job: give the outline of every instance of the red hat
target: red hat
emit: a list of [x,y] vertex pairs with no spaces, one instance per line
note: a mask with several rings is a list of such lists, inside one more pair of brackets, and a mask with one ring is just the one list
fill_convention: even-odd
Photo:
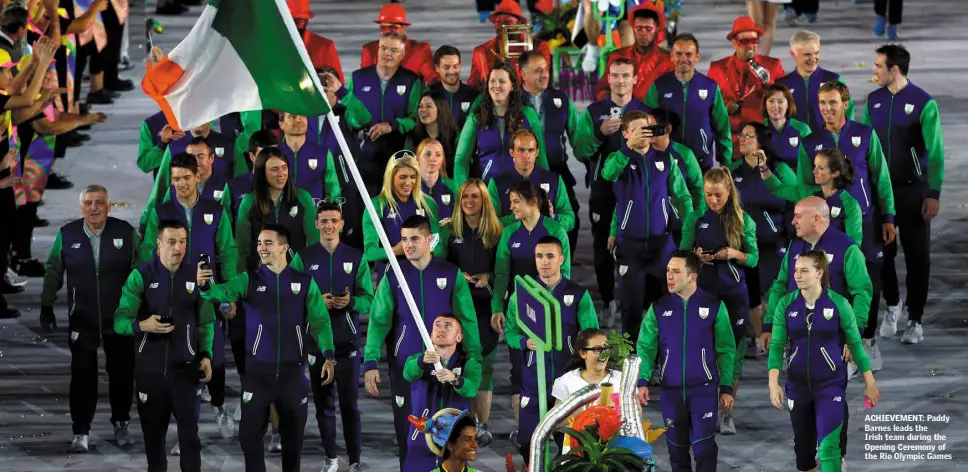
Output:
[[287,0],[287,4],[293,18],[296,19],[310,19],[314,17],[314,14],[310,11],[309,0]]
[[646,10],[654,12],[658,19],[658,30],[663,31],[666,29],[666,17],[664,11],[661,10],[658,5],[650,0],[644,0],[640,3],[629,10],[627,20],[630,26],[634,23],[635,12]]
[[523,23],[527,23],[527,18],[523,16],[521,8],[519,4],[513,0],[503,0],[494,11],[490,14],[489,19],[493,24],[495,21],[495,17],[498,15],[504,14],[516,17]]
[[412,25],[407,21],[405,8],[403,5],[390,3],[392,4],[385,4],[380,11],[377,19],[373,23],[384,24],[395,24],[407,26]]
[[759,26],[758,26],[752,18],[748,16],[743,16],[735,19],[731,30],[727,37],[727,39],[731,41],[738,35],[745,32],[756,32],[758,36],[763,36],[764,30]]

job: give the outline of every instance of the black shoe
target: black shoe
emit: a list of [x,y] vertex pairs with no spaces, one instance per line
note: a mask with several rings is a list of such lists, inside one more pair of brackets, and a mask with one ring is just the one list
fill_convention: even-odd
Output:
[[92,125],[88,124],[87,125],[79,126],[76,129],[76,130],[81,131],[86,131],[92,129]]
[[86,102],[90,105],[103,105],[112,104],[113,100],[107,92],[103,89],[100,91],[88,94]]
[[69,189],[74,187],[74,183],[62,175],[53,171],[48,178],[47,185],[46,189],[56,190]]
[[69,147],[76,147],[83,146],[84,142],[83,138],[77,135],[68,133],[60,137],[64,146]]
[[164,6],[156,7],[155,15],[176,16],[185,13],[188,9],[183,6],[173,2],[170,2]]
[[18,310],[10,308],[4,308],[0,310],[0,319],[11,319],[20,317],[21,314]]
[[40,227],[46,227],[50,225],[49,220],[40,218],[36,218],[31,222],[33,227],[37,228]]
[[21,260],[16,262],[16,272],[23,277],[44,277],[46,272],[44,265],[37,260],[38,259],[31,259]]
[[77,130],[73,130],[72,132],[74,136],[75,136],[82,141],[80,142],[86,142],[92,139],[90,135],[81,133]]
[[[12,285],[5,280],[0,280],[0,293],[5,294],[15,294],[20,293],[24,291],[24,287]],[[3,310],[0,310],[0,318],[3,318],[2,314]]]
[[121,92],[130,91],[135,88],[133,81],[126,79],[120,79],[120,78],[113,81],[106,81],[104,87],[110,91]]
[[124,56],[119,63],[119,71],[126,71],[134,69],[134,65],[131,61],[127,56]]
[[106,95],[112,99],[116,99],[120,97],[121,96],[121,92],[120,91],[112,90],[105,86],[102,90]]

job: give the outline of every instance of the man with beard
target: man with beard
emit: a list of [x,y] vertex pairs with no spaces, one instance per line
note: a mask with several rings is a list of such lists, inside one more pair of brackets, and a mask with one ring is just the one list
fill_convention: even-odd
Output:
[[[379,24],[380,36],[390,33],[402,36],[406,40],[405,51],[401,66],[420,76],[424,84],[435,83],[439,79],[433,65],[432,54],[429,43],[412,40],[406,37],[410,24],[407,20],[405,6],[396,4],[386,4],[381,8],[378,18],[373,22]],[[380,57],[380,41],[370,41],[363,46],[361,60],[361,69],[377,64]]]
[[[793,117],[806,124],[814,131],[823,130],[824,124],[818,101],[818,94],[821,84],[828,82],[836,82],[845,83],[840,74],[819,67],[820,59],[820,37],[815,33],[808,31],[799,31],[793,35],[790,41],[790,55],[796,62],[796,70],[781,78],[777,78],[776,83],[786,85],[794,99],[797,112]],[[847,104],[846,113],[847,118],[853,120],[855,115],[854,106],[852,101]]]
[[[628,21],[633,30],[635,41],[633,45],[618,49],[609,55],[609,64],[620,58],[624,58],[630,61],[634,66],[637,79],[633,95],[637,100],[642,101],[654,81],[662,75],[673,70],[673,66],[668,52],[660,48],[656,43],[657,34],[666,29],[666,20],[665,15],[653,2],[644,2],[629,10]],[[609,85],[603,76],[596,88],[596,97],[600,100],[605,98],[609,92]]]
[[[495,37],[484,43],[474,48],[470,75],[467,84],[481,90],[485,89],[491,69],[497,64],[506,62],[517,65],[517,59],[505,59],[503,46],[501,40],[505,26],[522,25],[527,25],[528,21],[523,15],[520,5],[514,0],[503,0],[489,17],[495,28]],[[548,44],[534,37],[532,50],[539,52],[547,60],[548,64],[553,64]]]
[[[434,63],[441,81],[430,86],[430,90],[445,99],[449,103],[455,121],[459,129],[463,129],[463,126],[472,105],[479,94],[478,90],[462,82],[460,78],[462,66],[460,50],[449,45],[443,45],[434,53]],[[453,159],[453,155],[448,157]]]

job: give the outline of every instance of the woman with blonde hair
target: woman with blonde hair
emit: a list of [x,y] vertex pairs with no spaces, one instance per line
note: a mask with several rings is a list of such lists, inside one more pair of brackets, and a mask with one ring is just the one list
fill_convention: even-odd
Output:
[[[400,242],[402,224],[409,216],[418,215],[426,217],[430,221],[432,234],[439,233],[437,207],[432,198],[423,193],[420,182],[420,166],[416,157],[410,151],[400,151],[391,156],[384,173],[382,188],[379,194],[372,199],[373,206],[380,217],[380,223],[385,231],[395,257],[404,256],[403,246]],[[371,218],[366,215],[363,219],[364,253],[367,261],[376,262],[378,274],[385,271],[388,259],[380,241],[377,231]]]
[[487,427],[491,406],[493,387],[493,364],[499,335],[490,325],[493,276],[497,249],[503,229],[488,195],[487,188],[482,180],[473,178],[466,181],[459,189],[455,205],[459,205],[449,222],[441,226],[441,244],[444,257],[462,271],[470,289],[477,318],[483,357],[481,382],[477,395],[470,405],[477,418],[478,424],[477,436],[480,447],[487,446],[493,438]]
[[448,178],[447,165],[447,155],[444,147],[440,141],[432,138],[426,138],[420,142],[417,148],[416,155],[420,165],[421,189],[424,194],[431,197],[436,203],[441,226],[452,218],[454,204],[456,206],[455,197],[457,187],[456,183]]
[[[756,225],[750,216],[743,211],[739,194],[734,184],[732,174],[724,166],[708,169],[704,176],[704,205],[698,210],[691,213],[684,223],[680,249],[694,251],[703,263],[698,280],[699,288],[723,301],[728,311],[736,342],[737,350],[734,367],[734,398],[738,392],[739,380],[742,369],[744,339],[748,330],[749,299],[743,267],[752,268],[757,266],[759,255],[756,236]],[[730,410],[720,413],[719,422],[720,433],[728,435],[736,432]]]

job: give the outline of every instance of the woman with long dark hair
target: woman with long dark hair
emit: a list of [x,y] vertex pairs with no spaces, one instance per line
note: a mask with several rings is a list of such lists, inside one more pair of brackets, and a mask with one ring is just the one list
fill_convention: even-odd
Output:
[[427,90],[422,96],[418,105],[417,114],[418,119],[415,124],[415,128],[408,134],[405,149],[416,150],[419,157],[418,145],[426,139],[432,139],[437,141],[442,145],[444,154],[446,158],[446,175],[453,175],[454,169],[453,162],[457,147],[457,139],[460,131],[454,119],[449,106],[445,99]]
[[454,180],[460,184],[469,177],[480,178],[486,182],[491,178],[513,169],[513,162],[509,152],[511,143],[511,135],[516,131],[523,128],[530,129],[536,136],[539,148],[537,165],[544,169],[548,169],[544,137],[540,120],[534,110],[523,102],[521,87],[514,67],[508,64],[501,64],[490,70],[486,93],[483,93],[479,104],[468,117],[461,132],[456,153],[454,157]]

